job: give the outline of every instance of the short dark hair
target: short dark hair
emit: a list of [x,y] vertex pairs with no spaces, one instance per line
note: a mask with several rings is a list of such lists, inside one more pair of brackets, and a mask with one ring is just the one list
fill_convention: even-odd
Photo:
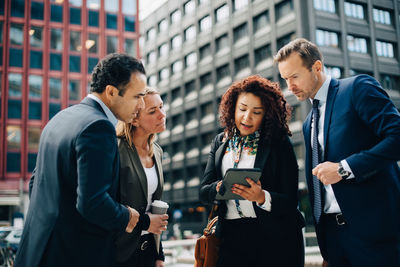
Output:
[[279,49],[277,53],[274,58],[274,61],[278,63],[286,60],[293,52],[297,52],[301,58],[303,62],[303,64],[307,69],[311,71],[312,67],[317,60],[323,61],[323,57],[317,46],[313,43],[303,38],[297,38]]
[[119,91],[118,95],[123,96],[126,90],[125,86],[129,83],[132,73],[138,72],[146,75],[144,67],[141,61],[131,56],[124,54],[118,53],[114,53],[106,56],[97,64],[93,70],[91,79],[90,92],[102,93],[105,89],[107,85],[111,85],[116,87]]
[[265,112],[260,129],[261,138],[268,139],[280,138],[291,134],[287,123],[290,118],[290,108],[285,99],[280,89],[279,84],[271,81],[258,75],[253,75],[236,82],[231,85],[222,97],[219,108],[220,122],[228,138],[232,138],[236,129],[235,120],[235,111],[238,98],[241,93],[251,93],[260,98],[262,104]]

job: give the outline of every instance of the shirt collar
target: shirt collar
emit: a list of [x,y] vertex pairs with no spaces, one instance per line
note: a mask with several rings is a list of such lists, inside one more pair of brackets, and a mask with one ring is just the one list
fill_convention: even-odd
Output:
[[[315,99],[319,100],[319,101],[321,104],[326,102],[328,93],[329,85],[331,80],[331,76],[330,75],[326,75],[326,79],[318,91],[314,98]],[[311,102],[314,100],[310,99]]]
[[104,103],[103,101],[96,96],[92,94],[88,94],[88,97],[94,100],[99,103],[106,115],[109,120],[113,125],[114,127],[116,126],[118,121],[114,114],[112,112]]

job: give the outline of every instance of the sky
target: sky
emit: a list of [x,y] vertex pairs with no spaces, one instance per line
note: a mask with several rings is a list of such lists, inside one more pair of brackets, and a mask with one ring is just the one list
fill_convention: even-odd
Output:
[[147,17],[151,12],[167,1],[168,0],[139,0],[139,19],[140,21]]

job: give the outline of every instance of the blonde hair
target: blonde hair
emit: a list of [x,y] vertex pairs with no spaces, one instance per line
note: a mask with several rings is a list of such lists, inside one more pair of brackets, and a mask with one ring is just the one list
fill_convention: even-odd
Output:
[[[122,121],[118,121],[116,128],[116,133],[117,137],[125,138],[129,146],[132,147],[134,146],[133,140],[136,127],[131,123],[127,123]],[[149,146],[149,156],[152,157],[154,153],[153,148],[153,144],[157,135],[151,133],[147,141],[147,142]],[[155,89],[150,87],[146,87],[145,96],[158,94],[159,96],[159,92]],[[140,112],[139,111],[138,116],[139,117],[140,116]]]

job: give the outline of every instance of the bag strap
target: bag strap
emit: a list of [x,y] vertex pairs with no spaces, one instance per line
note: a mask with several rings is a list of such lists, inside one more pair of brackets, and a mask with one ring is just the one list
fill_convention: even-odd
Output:
[[218,208],[218,205],[217,204],[213,204],[213,205],[208,217],[208,221],[210,221],[215,217],[217,217],[213,214],[215,214]]

